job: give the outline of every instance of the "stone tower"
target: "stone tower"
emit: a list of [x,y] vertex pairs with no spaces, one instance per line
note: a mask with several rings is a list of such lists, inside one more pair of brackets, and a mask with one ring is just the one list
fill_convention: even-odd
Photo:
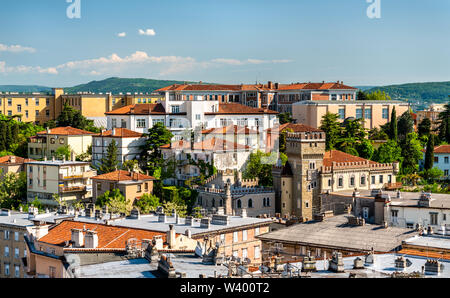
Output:
[[287,133],[286,142],[286,152],[288,157],[288,161],[292,172],[292,189],[291,196],[292,200],[291,204],[292,208],[291,214],[295,215],[304,221],[312,220],[315,209],[319,205],[319,197],[321,186],[320,175],[320,171],[323,165],[323,161],[326,147],[326,134],[320,130],[312,128],[303,132]]

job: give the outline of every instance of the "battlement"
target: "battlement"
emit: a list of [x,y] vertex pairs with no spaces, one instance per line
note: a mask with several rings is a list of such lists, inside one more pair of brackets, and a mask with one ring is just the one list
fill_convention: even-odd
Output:
[[324,173],[328,173],[333,171],[334,170],[356,169],[363,168],[374,170],[394,170],[396,165],[395,163],[381,164],[372,164],[371,165],[369,161],[366,161],[362,162],[345,162],[341,163],[333,162],[333,165],[330,167],[322,167],[322,172]]
[[325,132],[288,132],[286,135],[286,140],[288,141],[292,141],[311,140],[324,140],[326,139],[326,135]]

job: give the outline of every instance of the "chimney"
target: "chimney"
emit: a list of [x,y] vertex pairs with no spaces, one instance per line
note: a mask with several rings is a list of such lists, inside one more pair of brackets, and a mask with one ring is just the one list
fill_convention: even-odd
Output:
[[270,80],[268,83],[268,87],[269,89],[273,89],[273,84]]
[[247,218],[247,209],[243,208],[241,212],[241,217],[243,218]]
[[73,244],[75,248],[78,248],[83,247],[84,243],[84,238],[83,231],[79,229],[72,229],[71,232],[71,241],[75,244]]
[[275,83],[275,89],[279,89],[279,83]]
[[201,220],[201,225],[200,227],[204,229],[208,229],[210,228],[211,220],[208,218],[204,218],[202,219]]
[[190,226],[194,225],[193,224],[193,217],[189,216],[187,216],[185,220],[185,225]]
[[16,156],[11,156],[10,158],[10,162],[13,164],[17,163],[16,162]]
[[193,237],[192,236],[192,234],[191,230],[187,229],[185,232],[185,236],[189,238]]
[[176,234],[175,230],[174,225],[169,225],[169,231],[167,233],[167,242],[170,249],[173,249],[175,247],[176,243]]
[[98,248],[98,236],[97,232],[93,231],[88,231],[86,232],[85,241],[85,248],[91,249],[95,249]]
[[112,131],[112,136],[115,136],[116,134],[116,128],[113,128]]
[[166,215],[164,214],[159,214],[158,218],[158,222],[165,223],[166,223]]
[[46,162],[48,160],[46,155],[45,157],[44,155],[44,161]]
[[135,208],[131,211],[131,215],[130,216],[131,218],[139,220],[140,218],[140,213],[139,209]]
[[51,129],[47,127],[47,134],[50,134],[51,133]]

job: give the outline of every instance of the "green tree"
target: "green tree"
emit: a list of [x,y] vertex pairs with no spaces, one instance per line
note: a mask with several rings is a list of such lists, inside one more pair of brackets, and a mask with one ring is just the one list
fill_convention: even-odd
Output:
[[1,178],[0,183],[0,207],[12,210],[17,210],[23,199],[26,198],[27,192],[27,182],[26,173],[22,172],[19,176],[13,173],[8,173]]
[[367,100],[373,101],[382,100],[386,101],[387,100],[391,100],[391,97],[384,92],[385,91],[378,90],[371,93],[367,94]]
[[77,161],[90,162],[92,161],[92,145],[89,145],[87,151],[75,157]]
[[398,138],[399,142],[404,142],[408,134],[414,132],[414,121],[411,114],[411,111],[406,111],[398,120]]
[[360,90],[359,90],[357,94],[357,99],[358,101],[362,100],[360,101],[365,100],[369,100],[367,99],[367,95],[364,91]]
[[328,112],[323,116],[322,121],[322,123],[320,129],[323,130],[326,134],[326,150],[328,151],[333,149],[337,149],[335,148],[337,142],[340,137],[342,129],[338,120],[339,119],[339,115],[337,114],[333,114]]
[[108,191],[106,192],[102,195],[97,198],[96,205],[97,206],[101,208],[105,206],[107,206],[110,211],[114,213],[129,213],[131,209],[131,207],[129,203],[126,199],[122,194],[119,189],[113,189],[112,191]]
[[375,129],[370,130],[368,134],[368,138],[371,140],[388,140],[389,138],[388,134],[383,130],[378,128],[373,128]]
[[278,116],[280,124],[281,125],[288,123],[292,123],[293,121],[292,114],[290,113],[280,113]]
[[128,160],[122,163],[122,169],[126,171],[132,172],[136,170],[140,171],[139,170],[138,161],[136,160]]
[[106,156],[100,160],[99,172],[102,174],[109,173],[114,171],[117,170],[119,162],[118,163],[117,157],[118,151],[117,147],[117,143],[113,139],[112,142],[108,145],[107,150]]
[[422,147],[420,142],[416,133],[411,133],[407,135],[405,142],[402,146],[402,155],[403,159],[402,168],[402,174],[406,175],[416,173],[418,170],[418,162],[423,158]]
[[388,134],[390,139],[396,141],[398,140],[398,119],[397,121],[396,110],[394,106],[391,116],[391,121],[389,125],[389,134]]
[[431,136],[428,140],[425,156],[424,167],[425,170],[431,170],[434,166],[434,146],[435,148],[434,142],[434,138],[432,137]]
[[140,199],[136,201],[135,205],[139,208],[140,212],[144,214],[148,214],[153,211],[154,211],[160,206],[160,202],[159,198],[154,195],[145,194],[143,195],[142,195]]
[[356,145],[356,149],[358,153],[358,156],[367,159],[372,159],[373,155],[375,150],[372,144],[369,140],[365,139],[363,139],[360,143]]
[[431,131],[432,124],[430,119],[428,118],[426,118],[422,120],[423,121],[419,123],[418,127],[418,131],[419,137],[428,136],[430,135]]
[[438,122],[439,124],[438,129],[439,135],[439,139],[449,144],[450,144],[450,100],[445,106],[444,111],[439,114]]
[[171,143],[173,135],[163,124],[158,122],[143,136],[146,137],[146,141],[144,145],[141,149],[142,150],[141,157],[141,162],[142,160],[144,170],[148,170],[151,175],[159,168],[161,168],[163,161],[160,147],[167,144]]
[[88,131],[98,133],[102,130],[100,128],[96,128],[92,120],[89,120],[82,115],[81,112],[70,106],[66,102],[63,109],[61,113],[56,120],[57,127],[64,127],[68,126]]
[[403,161],[401,148],[398,145],[394,140],[389,140],[389,141],[381,146],[376,150],[375,151],[373,158],[374,161],[381,163],[388,163],[399,162],[401,163]]
[[55,150],[55,155],[56,159],[61,160],[65,158],[66,160],[70,160],[72,151],[69,145],[65,145],[65,146],[58,147],[56,151]]
[[180,203],[167,201],[163,203],[163,206],[162,206],[166,213],[170,213],[171,211],[175,209],[176,212],[179,216],[184,217],[187,215],[187,205]]
[[435,180],[440,178],[444,176],[444,172],[438,168],[436,167],[432,167],[434,168],[424,170],[424,171],[419,174],[429,183],[433,183]]
[[[267,186],[273,186],[273,182],[272,167],[277,163],[278,159],[278,155],[274,153],[264,153],[259,150],[255,153],[250,154],[249,160],[244,171],[243,176],[244,179],[252,179],[259,178],[260,185]],[[285,158],[285,154],[279,153],[282,160]]]

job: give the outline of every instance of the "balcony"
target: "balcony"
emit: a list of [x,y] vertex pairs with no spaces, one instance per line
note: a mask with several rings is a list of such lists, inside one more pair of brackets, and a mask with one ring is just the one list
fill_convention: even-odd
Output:
[[85,186],[73,186],[71,187],[59,187],[60,192],[63,193],[68,193],[83,192],[87,192],[87,187]]
[[82,173],[78,173],[71,175],[65,176],[67,175],[61,174],[59,174],[59,180],[66,180],[64,181],[79,179],[87,179],[96,176],[96,173],[93,171],[87,171],[89,172]]

